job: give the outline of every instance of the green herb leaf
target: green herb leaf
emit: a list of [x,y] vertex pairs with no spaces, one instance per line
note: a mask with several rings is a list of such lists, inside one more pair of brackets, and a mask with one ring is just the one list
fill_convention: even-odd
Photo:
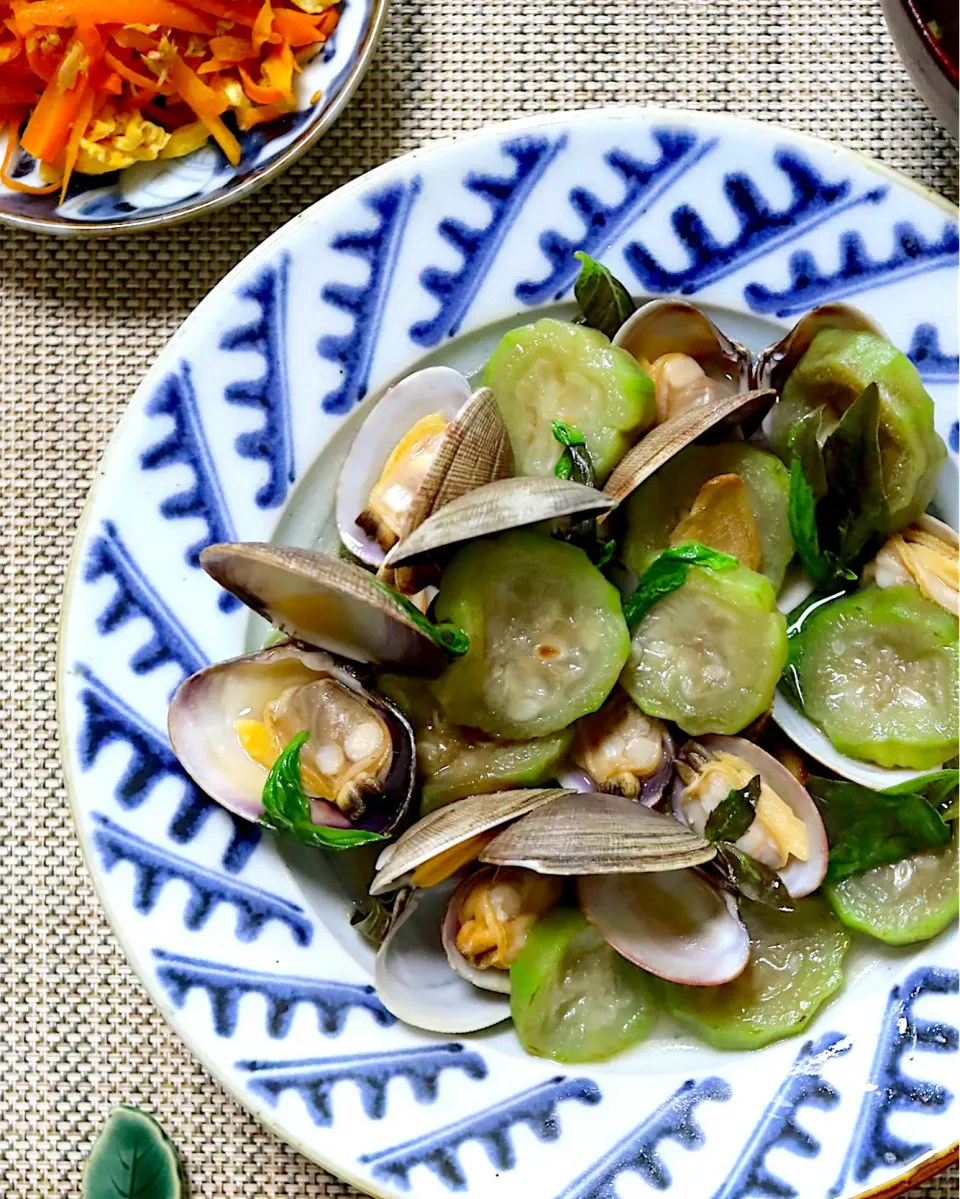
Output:
[[309,800],[303,788],[300,770],[300,752],[309,735],[307,731],[300,731],[286,746],[269,772],[263,788],[262,799],[264,810],[259,823],[292,840],[321,848],[342,850],[388,839],[385,835],[362,829],[349,829],[321,826],[313,823]]
[[595,474],[592,459],[586,446],[585,438],[581,430],[558,420],[553,420],[552,429],[555,439],[565,447],[555,467],[554,473],[556,477],[570,480],[592,488],[595,484]]
[[944,821],[958,820],[958,795],[960,795],[960,770],[953,768],[946,768],[886,789],[884,793],[889,795],[920,794],[936,809]]
[[856,579],[859,568],[878,546],[887,518],[887,503],[883,483],[879,443],[880,396],[876,384],[870,384],[847,410],[820,445],[822,413],[819,408],[796,423],[790,435],[792,457],[788,515],[792,534],[804,567],[818,585],[825,586],[838,579]]
[[605,267],[581,251],[574,254],[581,264],[580,274],[574,286],[574,294],[580,310],[582,323],[599,330],[612,339],[622,325],[636,310],[636,305],[624,285]]
[[657,556],[641,577],[635,590],[623,606],[624,616],[631,631],[635,628],[656,602],[682,586],[686,579],[690,567],[694,565],[717,571],[735,569],[739,564],[735,557],[709,548],[697,542],[689,542],[677,547],[665,550]]
[[711,842],[734,842],[745,834],[754,820],[756,804],[759,799],[761,790],[761,779],[759,774],[752,777],[742,788],[730,790],[727,795],[709,815],[705,828],[705,838]]
[[383,901],[376,897],[369,896],[365,901],[363,906],[356,906],[350,918],[350,923],[374,948],[379,948],[385,938],[391,922],[390,910]]
[[409,599],[378,579],[372,579],[376,584],[397,604],[417,627],[454,658],[458,658],[466,654],[469,648],[469,639],[467,634],[460,628],[448,622],[436,624],[420,611]]
[[826,829],[830,850],[826,882],[835,882],[878,866],[896,862],[919,850],[945,844],[950,838],[950,828],[920,790],[909,792],[898,788],[890,792],[875,791],[851,782],[809,776],[806,783],[807,789],[816,802]]
[[793,911],[795,906],[787,888],[777,873],[730,843],[726,842],[717,845],[717,856],[711,864],[717,870],[730,888],[751,899],[781,911]]
[[112,1110],[85,1163],[82,1176],[82,1199],[186,1199],[189,1192],[186,1176],[176,1148],[153,1117],[133,1106],[120,1106]]

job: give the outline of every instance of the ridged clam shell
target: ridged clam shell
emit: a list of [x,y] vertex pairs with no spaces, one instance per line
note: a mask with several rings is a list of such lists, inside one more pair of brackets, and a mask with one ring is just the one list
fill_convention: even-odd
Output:
[[768,389],[745,392],[733,395],[708,408],[694,407],[685,409],[669,420],[657,425],[628,452],[611,474],[603,490],[605,495],[618,504],[673,456],[705,434],[726,422],[737,424],[758,421],[775,399],[775,393]]
[[838,329],[870,332],[885,336],[880,326],[859,309],[842,303],[820,305],[807,313],[785,336],[762,351],[757,357],[752,374],[752,386],[759,388],[773,388],[778,392],[792,370],[809,347],[817,333],[825,329]]
[[364,569],[316,551],[251,542],[213,545],[203,550],[200,556],[202,567],[223,587],[284,632],[298,640],[360,663],[370,662],[437,674],[447,665],[446,653],[416,624],[397,599]]
[[392,566],[423,554],[479,537],[491,535],[510,529],[568,516],[602,513],[614,507],[616,501],[599,491],[568,480],[540,477],[521,477],[503,479],[478,488],[445,505],[394,547],[386,557],[385,565]]
[[447,429],[436,457],[414,499],[409,512],[405,536],[417,528],[430,516],[448,503],[485,484],[510,477],[513,472],[513,456],[507,433],[491,390],[483,387],[473,394]]
[[398,840],[385,848],[377,859],[377,873],[369,888],[371,895],[381,894],[399,886],[410,872],[430,859],[472,837],[552,803],[569,794],[569,790],[558,788],[511,789],[510,790],[469,797],[444,806],[430,813],[404,832]]
[[486,846],[479,859],[486,864],[521,866],[544,874],[577,875],[675,870],[704,863],[716,855],[715,847],[672,817],[620,796],[597,792],[568,795],[515,821]]

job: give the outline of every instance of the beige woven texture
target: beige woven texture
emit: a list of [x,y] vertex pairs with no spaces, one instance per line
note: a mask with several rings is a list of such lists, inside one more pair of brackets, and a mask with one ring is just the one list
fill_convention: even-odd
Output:
[[[923,108],[898,60],[875,0],[672,0],[610,0],[594,5],[497,0],[395,0],[378,56],[353,103],[324,141],[265,191],[206,221],[125,240],[60,242],[0,229],[0,325],[2,610],[7,652],[0,674],[2,869],[0,876],[0,1195],[5,1199],[65,1199],[79,1196],[80,1166],[112,1103],[138,1104],[156,1114],[182,1151],[195,1195],[210,1199],[297,1199],[358,1194],[265,1133],[201,1068],[165,1024],[124,960],[97,902],[72,828],[58,760],[55,702],[55,649],[62,584],[76,525],[96,464],[121,411],[161,346],[206,292],[258,242],[311,202],[376,165],[436,138],[462,133],[491,120],[613,102],[672,105],[752,116],[836,140],[864,151],[955,200],[957,185],[957,149]],[[956,1170],[912,1193],[915,1199],[957,1197]]]

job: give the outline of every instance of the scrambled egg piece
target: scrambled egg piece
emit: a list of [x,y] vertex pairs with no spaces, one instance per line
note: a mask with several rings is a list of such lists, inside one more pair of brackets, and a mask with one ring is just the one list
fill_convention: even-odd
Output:
[[91,124],[85,137],[81,140],[76,169],[84,173],[97,174],[126,168],[136,162],[156,160],[170,141],[171,134],[160,126],[147,120],[137,111],[121,113],[108,106]]

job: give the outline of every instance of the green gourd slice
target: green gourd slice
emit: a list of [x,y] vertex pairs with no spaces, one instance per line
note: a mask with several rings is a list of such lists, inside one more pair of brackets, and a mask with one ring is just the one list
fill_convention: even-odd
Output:
[[798,631],[791,636],[789,668],[798,688],[806,716],[820,726],[839,752],[884,766],[921,770],[932,769],[957,753],[958,704],[958,620],[908,585],[884,588],[870,587],[822,605],[805,617]]
[[553,435],[554,420],[576,427],[583,433],[599,486],[637,439],[655,422],[656,412],[653,382],[629,352],[614,346],[600,331],[548,317],[505,334],[486,367],[485,381],[494,394],[509,435],[518,475],[552,475],[563,448]]
[[422,816],[445,804],[468,796],[502,790],[538,786],[553,779],[573,740],[574,729],[564,729],[543,737],[520,741],[502,741],[489,738],[477,730],[451,724],[444,717],[428,682],[424,679],[397,675],[382,675],[378,680],[377,689],[400,708],[409,719],[415,731],[418,765],[422,779],[420,810]]
[[768,578],[742,567],[720,572],[693,566],[682,586],[658,601],[634,628],[629,659],[620,682],[644,713],[674,722],[691,737],[712,733],[732,734],[740,731],[769,708],[787,656],[786,620],[777,608],[775,592]]
[[956,920],[960,906],[957,840],[941,847],[916,853],[896,863],[880,866],[827,886],[826,893],[838,917],[845,926],[893,945],[906,945],[930,939]]
[[561,541],[525,530],[506,533],[495,539],[474,542],[460,551],[446,569],[436,603],[437,620],[452,622],[468,634],[470,650],[450,666],[432,685],[445,716],[451,722],[481,729],[491,736],[516,740],[543,736],[565,728],[584,715],[597,710],[614,687],[631,647],[619,593],[592,563],[583,550]]
[[716,987],[699,987],[661,982],[665,1003],[678,1021],[714,1048],[729,1050],[754,1049],[798,1033],[807,1025],[821,1005],[842,986],[843,960],[851,942],[848,934],[821,896],[815,895],[798,901],[793,912],[783,912],[753,901],[741,900],[739,913],[750,935],[750,962],[735,980]]
[[683,449],[633,492],[625,506],[626,528],[622,548],[624,561],[639,577],[657,554],[671,545],[671,534],[692,507],[702,486],[710,479],[723,474],[736,474],[743,479],[749,505],[757,524],[761,546],[761,571],[779,591],[788,564],[795,552],[788,519],[789,474],[778,457],[752,445],[740,442],[711,445],[693,445]]
[[872,332],[826,329],[818,333],[788,377],[770,419],[770,440],[777,452],[788,461],[791,429],[800,418],[822,405],[826,432],[871,382],[877,384],[880,396],[880,447],[891,531],[904,527],[922,513],[932,498],[947,450],[934,427],[934,406],[913,363],[887,340]]
[[647,1038],[657,1020],[657,1005],[652,978],[615,952],[577,909],[558,909],[538,921],[527,936],[526,945],[510,970],[511,1012],[518,1038],[529,1053],[566,1063],[600,1061],[616,1055]]

